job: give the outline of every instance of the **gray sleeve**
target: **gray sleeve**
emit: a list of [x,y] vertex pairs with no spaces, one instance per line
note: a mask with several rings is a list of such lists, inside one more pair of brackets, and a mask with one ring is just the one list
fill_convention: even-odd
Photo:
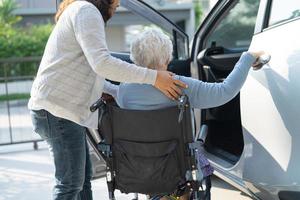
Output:
[[255,59],[250,53],[246,52],[247,53],[243,53],[240,59],[236,64],[233,70],[223,82],[219,83],[209,83],[197,80],[192,78],[180,76],[179,79],[187,84],[189,87],[186,89],[184,91],[189,98],[192,107],[197,108],[207,108],[216,107],[222,105],[226,103],[232,99],[237,95],[244,83],[247,77],[250,67],[254,63]]
[[156,79],[157,71],[136,66],[136,65],[125,62],[110,55],[110,53],[107,47],[104,27],[104,22],[102,17],[100,13],[97,9],[92,6],[84,6],[78,11],[72,21],[75,34],[75,36],[91,67],[98,75],[111,80],[121,82],[141,83],[145,83],[154,85]]

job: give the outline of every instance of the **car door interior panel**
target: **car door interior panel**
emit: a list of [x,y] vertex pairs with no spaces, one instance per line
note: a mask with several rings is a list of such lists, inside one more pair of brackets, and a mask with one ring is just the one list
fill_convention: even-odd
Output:
[[[212,11],[201,25],[196,34],[194,40],[192,55],[198,66],[199,79],[206,82],[222,82],[230,74],[243,52],[248,50],[254,30],[256,13],[257,13],[259,2],[245,0],[233,1],[218,1]],[[205,109],[201,110],[201,126],[207,125],[207,138],[205,143],[207,152],[212,154],[232,164],[232,166],[238,162],[242,154],[244,147],[243,130],[242,130],[240,110],[240,93],[230,101],[224,105],[213,108]],[[242,19],[242,15],[248,15],[248,17],[253,17],[254,20],[246,25]]]
[[[239,93],[237,96],[227,103],[221,106],[202,110],[202,124],[208,125],[208,134],[206,142],[206,147],[207,151],[222,158],[228,162],[234,164],[238,161],[243,149],[243,139],[241,131],[242,129],[240,119],[240,112]],[[224,53],[229,51],[222,47],[213,47],[211,48],[205,49],[200,52],[197,57],[199,64],[203,66],[202,71],[203,76],[201,80],[208,82],[222,82],[229,74],[233,69],[235,64],[239,59],[242,53]]]

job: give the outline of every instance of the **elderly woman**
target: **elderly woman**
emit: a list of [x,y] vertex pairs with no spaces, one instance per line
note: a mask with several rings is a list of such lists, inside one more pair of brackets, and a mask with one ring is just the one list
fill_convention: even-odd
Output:
[[[219,106],[225,104],[237,95],[246,79],[248,72],[251,67],[262,53],[263,52],[252,53],[248,52],[244,52],[231,73],[222,83],[208,83],[188,77],[180,76],[175,77],[188,85],[188,87],[182,91],[189,97],[190,103],[193,108],[207,108]],[[167,67],[172,58],[172,52],[173,48],[172,43],[168,36],[156,29],[149,29],[141,34],[131,45],[131,58],[134,63],[140,66],[146,66],[151,69],[162,70],[167,70]],[[121,108],[141,110],[152,110],[176,105],[178,103],[169,99],[153,86],[144,84],[123,83],[111,93],[115,98],[118,104]]]
[[[182,91],[189,97],[190,103],[193,108],[207,108],[219,106],[229,101],[237,95],[243,84],[252,65],[255,66],[255,62],[257,59],[263,52],[252,53],[248,52],[244,52],[231,73],[222,83],[207,83],[188,77],[180,76],[176,76],[176,79],[181,80],[189,86]],[[172,58],[172,52],[173,48],[172,43],[168,36],[156,29],[149,29],[141,34],[131,45],[131,58],[134,63],[140,66],[145,66],[151,69],[160,70],[167,70],[167,67]],[[144,84],[125,83],[121,83],[118,88],[116,85],[115,88],[110,87],[110,94],[114,96],[118,104],[122,108],[140,110],[152,110],[176,105],[178,103],[169,99],[153,86]],[[189,199],[187,195],[186,197],[181,197],[181,200]]]

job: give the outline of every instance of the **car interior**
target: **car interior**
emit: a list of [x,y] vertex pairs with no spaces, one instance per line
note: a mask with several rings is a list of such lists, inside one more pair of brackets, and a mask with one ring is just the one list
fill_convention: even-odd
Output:
[[[197,60],[199,79],[208,82],[221,82],[230,74],[243,52],[248,50],[254,31],[255,24],[259,3],[245,0],[233,1],[223,6],[221,2],[217,3],[213,10],[214,15],[208,15],[200,27],[195,36],[198,39],[197,48],[193,45],[193,49],[198,49],[198,52],[191,52],[197,56]],[[222,106],[201,110],[201,126],[205,125],[207,128],[207,135],[205,143],[206,151],[223,160],[231,166],[238,162],[242,154],[244,146],[244,142],[240,110],[240,93],[230,101]],[[244,16],[246,14],[252,23],[244,24],[242,18],[236,16]]]
[[[227,103],[221,106],[202,110],[201,115],[201,124],[208,127],[205,146],[207,151],[223,159],[232,164],[234,164],[238,161],[243,150],[244,144],[243,137],[240,114],[240,100],[239,94]],[[202,72],[202,80],[206,82],[221,82],[229,75],[241,55],[238,53],[228,53],[228,50],[222,47],[211,47],[199,53],[198,58],[199,66],[206,66],[201,68]],[[227,56],[224,57],[225,51]]]

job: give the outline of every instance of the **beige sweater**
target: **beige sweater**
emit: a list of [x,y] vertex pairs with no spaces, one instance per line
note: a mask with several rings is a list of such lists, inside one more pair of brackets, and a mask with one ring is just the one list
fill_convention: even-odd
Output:
[[124,62],[111,56],[107,47],[104,29],[105,25],[101,14],[95,6],[88,2],[84,1],[76,1],[67,7],[61,16],[49,38],[38,72],[31,91],[31,97],[28,106],[29,109],[34,110],[44,109],[56,116],[67,119],[89,128],[97,128],[97,113],[91,113],[88,107],[101,96],[106,78],[116,81],[124,82],[155,84],[157,71],[148,69]]

